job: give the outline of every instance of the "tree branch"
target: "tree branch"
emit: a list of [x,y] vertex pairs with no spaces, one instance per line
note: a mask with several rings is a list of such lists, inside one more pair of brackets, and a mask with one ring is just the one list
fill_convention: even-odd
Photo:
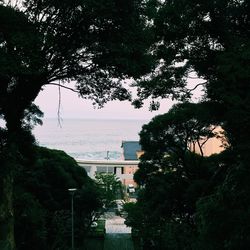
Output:
[[[204,155],[203,151],[202,148],[203,143],[201,146],[200,141],[201,140],[197,140],[197,142],[202,158]],[[207,138],[206,142],[208,140]]]
[[[214,133],[212,136],[208,136],[206,140],[204,141],[203,142],[201,145],[202,148],[204,144],[210,139],[214,137]],[[217,126],[213,126],[215,127],[210,131],[211,133],[215,130]]]
[[79,91],[69,87],[67,87],[63,85],[56,83],[47,83],[43,85],[52,85],[64,88],[71,91],[79,94]]
[[189,92],[194,91],[197,87],[202,86],[206,83],[208,82],[203,82],[205,83],[200,83],[195,86],[195,87],[191,89],[187,89]]

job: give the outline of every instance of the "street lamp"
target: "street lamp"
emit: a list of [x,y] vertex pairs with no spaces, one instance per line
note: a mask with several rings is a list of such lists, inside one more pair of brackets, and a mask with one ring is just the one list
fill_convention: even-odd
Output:
[[72,232],[71,236],[72,250],[74,250],[74,207],[73,200],[74,192],[78,189],[74,188],[72,188],[68,189],[68,190],[71,196],[71,226]]

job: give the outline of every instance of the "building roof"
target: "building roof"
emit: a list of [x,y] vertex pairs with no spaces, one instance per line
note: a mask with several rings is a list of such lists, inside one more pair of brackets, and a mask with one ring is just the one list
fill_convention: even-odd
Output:
[[121,146],[123,149],[123,154],[124,160],[138,160],[137,153],[137,152],[142,150],[141,147],[141,146],[138,141],[122,141],[122,145]]

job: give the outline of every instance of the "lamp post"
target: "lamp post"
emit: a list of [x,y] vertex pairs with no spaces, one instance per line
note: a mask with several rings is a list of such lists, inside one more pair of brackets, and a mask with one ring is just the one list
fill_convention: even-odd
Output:
[[71,246],[72,250],[74,250],[74,205],[73,200],[74,192],[78,189],[74,188],[72,188],[68,189],[68,190],[71,196],[71,230],[72,228],[71,235]]

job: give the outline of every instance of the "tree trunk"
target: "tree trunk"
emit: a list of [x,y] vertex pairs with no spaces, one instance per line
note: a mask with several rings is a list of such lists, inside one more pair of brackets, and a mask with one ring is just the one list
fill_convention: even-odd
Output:
[[[38,83],[31,88],[25,90],[21,88],[10,94],[6,93],[7,97],[3,106],[3,110],[4,118],[6,122],[7,132],[7,141],[3,148],[0,148],[0,250],[15,250],[14,223],[13,191],[14,179],[15,170],[19,171],[16,168],[22,156],[22,149],[23,145],[22,136],[22,124],[24,116],[24,112],[29,106],[38,94],[42,85]],[[22,85],[26,86],[25,84]]]
[[19,149],[23,146],[19,135],[22,130],[21,126],[22,122],[22,114],[23,112],[20,107],[17,103],[12,102],[11,104],[5,106],[9,106],[5,111],[4,118],[6,122],[7,132],[6,137],[6,142],[4,146],[0,152],[0,160],[1,164],[0,173],[0,250],[15,250],[14,221],[13,191],[14,187],[14,177],[15,171],[17,167],[20,156],[18,155],[20,154]]
[[3,151],[1,157],[6,159],[2,160],[0,172],[0,249],[3,250],[15,250],[14,231],[14,220],[13,197],[13,173],[12,164],[7,160],[8,156],[4,155]]
[[14,174],[17,167],[20,156],[18,155],[20,154],[19,150],[22,144],[20,140],[19,135],[21,131],[21,119],[13,112],[14,115],[6,116],[5,117],[7,129],[7,136],[5,145],[0,150],[0,160],[1,164],[0,171],[0,250],[15,250],[14,223],[13,189],[14,185]]

